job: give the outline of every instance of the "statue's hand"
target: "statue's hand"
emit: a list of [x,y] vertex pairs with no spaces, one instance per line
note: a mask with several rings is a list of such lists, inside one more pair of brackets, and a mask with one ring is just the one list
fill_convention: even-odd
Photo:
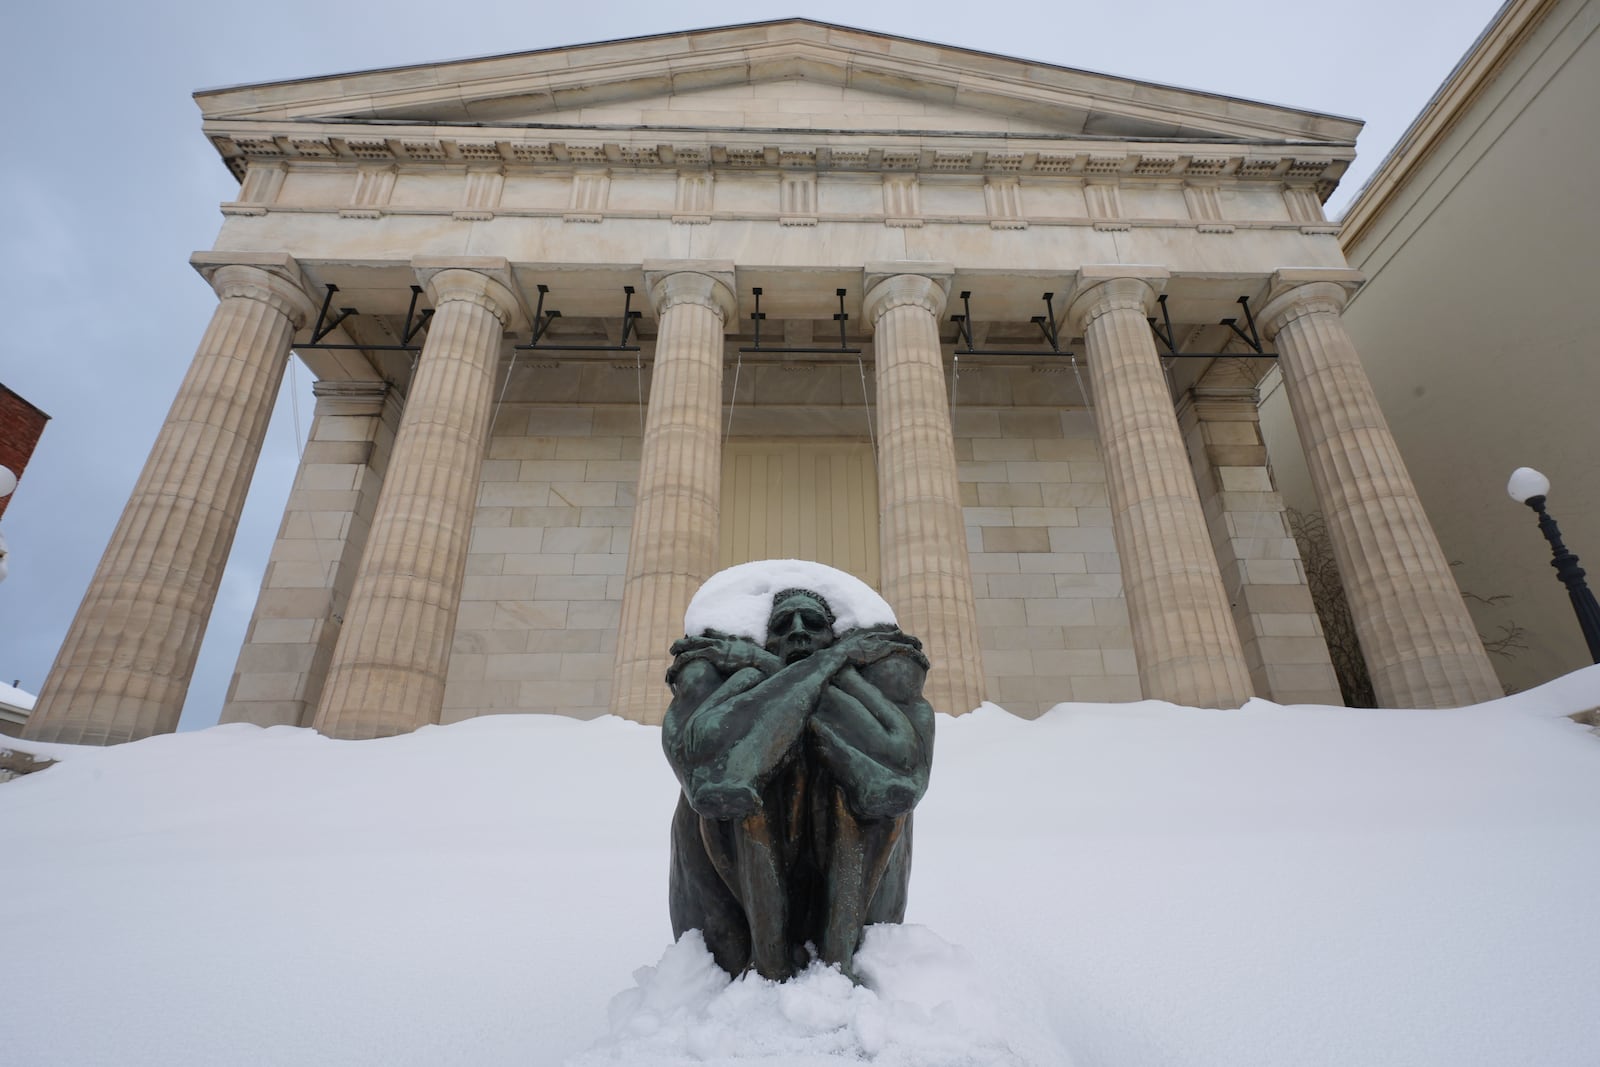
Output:
[[910,656],[926,669],[928,661],[921,650],[921,642],[916,638],[897,629],[863,629],[847,633],[837,644],[850,665],[860,667],[875,663],[897,654]]
[[746,667],[754,667],[769,676],[781,668],[781,664],[775,656],[746,638],[706,629],[702,634],[681,638],[673,644],[670,650],[674,657],[674,673],[691,659],[706,659],[722,674],[726,677]]

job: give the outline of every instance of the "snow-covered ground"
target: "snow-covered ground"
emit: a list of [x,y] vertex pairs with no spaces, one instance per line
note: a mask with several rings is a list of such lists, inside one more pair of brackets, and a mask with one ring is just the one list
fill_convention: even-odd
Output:
[[1588,668],[1528,694],[1460,711],[1365,711],[1252,703],[1234,712],[1159,705],[1065,705],[1031,723],[992,707],[941,722],[932,788],[919,810],[908,927],[873,929],[860,961],[869,989],[818,970],[782,987],[721,976],[691,937],[671,947],[665,903],[667,828],[676,790],[653,727],[537,716],[488,717],[387,740],[340,743],[300,729],[229,726],[104,749],[24,744],[62,762],[0,788],[0,1062],[31,1065],[730,1063],[817,1064],[861,1059],[884,1065],[1338,1065],[1594,1065],[1600,1058],[1600,738],[1562,716],[1600,703],[1600,668]]

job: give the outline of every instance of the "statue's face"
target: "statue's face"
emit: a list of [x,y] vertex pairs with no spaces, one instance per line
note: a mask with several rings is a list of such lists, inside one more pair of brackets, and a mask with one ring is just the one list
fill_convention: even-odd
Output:
[[793,594],[776,604],[769,619],[766,649],[788,665],[834,643],[834,634],[826,613],[819,602],[813,597],[802,594]]

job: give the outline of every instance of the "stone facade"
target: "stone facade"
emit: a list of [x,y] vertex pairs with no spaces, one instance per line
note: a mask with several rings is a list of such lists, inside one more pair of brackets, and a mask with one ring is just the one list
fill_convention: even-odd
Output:
[[[441,719],[446,722],[489,712],[533,710],[590,718],[608,712],[642,438],[637,407],[612,404],[540,405],[508,402],[500,408],[480,487]],[[537,380],[557,377],[558,367],[529,376]],[[636,379],[627,373],[630,391]]]
[[[492,712],[539,711],[659,720],[667,700],[661,677],[690,592],[718,565],[824,543],[860,561],[937,664],[927,687],[938,709],[959,714],[988,698],[1030,715],[1063,700],[1163,700],[1234,707],[1253,695],[1331,703],[1338,699],[1252,411],[1265,361],[1236,343],[1242,301],[1306,370],[1349,363],[1343,343],[1295,324],[1352,277],[1319,206],[1352,158],[1356,122],[796,20],[199,94],[207,134],[242,184],[202,270],[249,281],[277,303],[234,330],[231,287],[196,364],[204,373],[226,350],[265,385],[292,345],[318,377],[319,414],[224,717],[307,724],[339,737],[371,737]],[[140,523],[118,533],[79,619],[97,643],[62,655],[30,729],[39,737],[112,741],[169,728],[193,619],[158,621],[134,648],[115,646],[99,597],[139,600],[120,569],[152,547]],[[1470,668],[1484,653],[1457,625],[1408,626],[1419,587],[1362,558],[1351,558],[1393,645],[1403,702],[1438,705],[1491,695]],[[1367,419],[1356,442],[1336,442],[1329,493],[1360,502],[1370,475],[1339,458],[1384,454],[1387,428]],[[1404,564],[1438,575],[1437,544],[1385,526],[1386,507],[1361,510],[1354,530],[1404,546]],[[244,459],[207,470],[205,505],[225,521],[250,473]],[[225,552],[226,521],[171,528],[175,554]],[[723,455],[766,455],[759,515]],[[1303,422],[1342,417],[1352,394],[1307,390]],[[144,477],[154,485],[193,466],[162,443]],[[255,392],[206,411],[223,420],[261,417]],[[180,395],[175,413],[214,391],[200,377]],[[195,604],[215,594],[214,573],[194,573]]]

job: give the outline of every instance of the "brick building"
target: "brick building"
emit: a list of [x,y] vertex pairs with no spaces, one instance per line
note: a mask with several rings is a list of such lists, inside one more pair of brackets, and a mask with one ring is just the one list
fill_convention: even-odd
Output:
[[[0,382],[0,465],[10,470],[20,482],[30,459],[50,417]],[[0,520],[3,518],[13,494],[0,498]]]

